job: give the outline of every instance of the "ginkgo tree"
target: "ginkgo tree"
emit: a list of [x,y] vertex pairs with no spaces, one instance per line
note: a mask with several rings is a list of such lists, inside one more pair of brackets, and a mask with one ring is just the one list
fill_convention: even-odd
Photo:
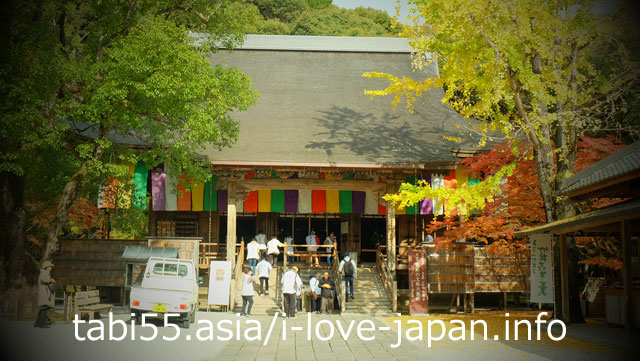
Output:
[[[386,197],[404,205],[410,205],[425,197],[445,199],[452,203],[464,202],[475,208],[483,208],[486,198],[490,201],[499,187],[500,179],[511,174],[519,159],[533,157],[540,183],[540,190],[544,205],[546,221],[550,222],[574,214],[573,206],[559,193],[563,179],[574,173],[578,137],[586,131],[604,127],[619,100],[637,82],[639,73],[633,58],[618,37],[629,23],[623,10],[612,15],[593,12],[591,1],[562,1],[530,0],[516,1],[410,0],[413,24],[407,28],[405,35],[414,49],[414,66],[419,69],[437,60],[441,77],[418,80],[375,72],[365,73],[366,77],[387,79],[390,85],[384,89],[366,91],[371,97],[392,95],[395,106],[403,102],[411,109],[416,99],[431,88],[445,87],[444,100],[468,119],[467,127],[484,136],[481,143],[492,133],[499,131],[511,139],[517,159],[479,184],[451,189],[431,189],[426,183],[420,186],[402,185],[400,193]],[[596,66],[594,56],[605,47],[615,61],[606,69]],[[532,152],[518,153],[517,142],[523,137],[530,142]]]

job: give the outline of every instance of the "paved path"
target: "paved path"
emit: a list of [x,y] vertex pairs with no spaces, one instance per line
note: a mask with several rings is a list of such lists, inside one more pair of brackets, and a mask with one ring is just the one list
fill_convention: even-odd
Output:
[[[157,337],[152,341],[141,341],[140,336],[150,337],[152,333],[150,328],[135,327],[135,340],[131,341],[131,328],[129,322],[127,338],[122,341],[75,341],[73,324],[55,324],[49,329],[35,329],[29,322],[8,322],[0,319],[2,360],[97,360],[111,361],[130,360],[140,361],[183,360],[276,360],[280,361],[297,360],[303,361],[346,360],[492,360],[617,360],[632,359],[633,348],[625,348],[629,343],[620,340],[624,334],[622,330],[613,328],[589,329],[589,339],[580,341],[576,340],[559,344],[531,341],[437,341],[428,349],[426,342],[410,342],[404,339],[399,347],[393,348],[389,346],[397,343],[397,334],[393,323],[383,318],[370,318],[371,324],[366,323],[366,317],[357,315],[311,316],[312,331],[310,341],[307,329],[307,314],[300,314],[294,319],[276,319],[266,346],[265,339],[274,318],[269,316],[246,318],[227,313],[199,312],[197,318],[200,322],[187,330],[182,329],[179,338],[174,341],[164,341],[162,337],[175,337],[174,327],[159,327]],[[378,330],[374,332],[364,331],[360,333],[366,337],[376,336],[374,341],[364,341],[358,338],[357,325],[364,320],[366,326],[373,326]],[[85,337],[89,334],[97,336],[97,329],[90,332],[88,325],[79,327],[79,335]],[[342,337],[339,326],[347,333],[351,322],[353,325],[346,341]],[[250,341],[243,339],[246,331],[250,337],[260,336],[260,340]],[[227,337],[233,332],[232,340],[227,341],[216,340],[216,336]],[[128,314],[117,314],[114,318],[128,321]],[[220,331],[216,326],[222,321],[228,322],[222,326],[226,331]],[[333,326],[334,337],[325,342],[331,331],[330,322]],[[122,334],[122,326],[116,326],[114,335]],[[210,335],[206,327],[209,323],[214,326]],[[205,339],[212,334],[214,340],[198,340],[199,336]],[[236,340],[238,323],[240,327],[240,340]],[[255,331],[257,321],[260,325],[260,332]],[[286,341],[283,336],[283,329],[287,330]],[[598,345],[599,334],[604,342]],[[105,336],[110,335],[106,326]],[[616,339],[619,343],[609,342]]]

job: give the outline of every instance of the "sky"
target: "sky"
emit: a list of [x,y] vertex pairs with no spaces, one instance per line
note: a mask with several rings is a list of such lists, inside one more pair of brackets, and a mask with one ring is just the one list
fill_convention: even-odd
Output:
[[[358,7],[370,7],[376,9],[384,10],[388,12],[391,17],[395,16],[396,12],[395,8],[397,3],[396,0],[333,0],[333,4],[340,7],[352,9]],[[409,22],[405,20],[409,14],[409,8],[407,0],[400,0],[400,10],[401,19],[398,19],[402,22]]]

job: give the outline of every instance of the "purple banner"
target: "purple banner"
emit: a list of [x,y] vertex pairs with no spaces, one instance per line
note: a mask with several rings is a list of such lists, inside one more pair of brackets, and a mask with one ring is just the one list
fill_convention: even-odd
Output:
[[365,210],[365,203],[366,193],[363,191],[353,191],[352,194],[352,213],[354,213],[363,214]]
[[218,205],[217,209],[219,210],[217,211],[227,211],[228,199],[228,191],[226,190],[218,190],[217,197]]
[[284,211],[288,213],[297,213],[298,209],[298,191],[296,190],[285,190],[284,195]]
[[[420,204],[420,210],[419,214],[423,215],[426,214],[432,214],[433,212],[433,203],[431,199],[427,198],[425,198]],[[430,184],[431,184],[431,175],[422,173],[420,175],[420,179],[425,181]]]
[[152,203],[154,211],[165,211],[165,175],[161,168],[156,168],[152,170],[152,180],[151,178],[152,186]]

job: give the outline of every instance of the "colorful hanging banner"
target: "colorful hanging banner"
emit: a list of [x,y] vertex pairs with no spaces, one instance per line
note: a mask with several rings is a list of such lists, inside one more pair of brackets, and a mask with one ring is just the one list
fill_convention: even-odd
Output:
[[378,201],[376,195],[372,192],[366,192],[365,199],[365,214],[371,215],[374,214],[378,214]]
[[216,175],[212,175],[209,181],[205,182],[204,186],[203,205],[203,211],[217,211],[217,193],[216,186],[218,177]]
[[[383,215],[385,215],[387,212],[387,206],[385,204],[379,203],[378,206],[378,214]],[[385,202],[384,200],[381,202]]]
[[133,204],[138,208],[145,210],[147,207],[147,191],[148,173],[148,169],[145,164],[142,160],[137,162],[134,170],[133,181]]
[[258,191],[251,191],[245,200],[243,206],[244,212],[257,212],[258,210]]
[[351,213],[353,212],[353,208],[352,191],[341,191],[343,190],[339,191],[340,213]]
[[[421,215],[430,214],[433,212],[433,203],[431,199],[427,198],[424,198],[420,203],[420,209],[419,211]],[[420,176],[421,180],[425,181],[429,184],[431,184],[431,176],[428,174],[421,174]]]
[[[418,212],[418,204],[414,204],[414,205],[406,207],[406,214],[411,214],[411,215],[419,213]],[[417,176],[413,175],[415,176],[413,176],[406,178],[406,183],[411,183],[409,184],[416,185],[417,183]]]
[[353,191],[352,194],[352,212],[356,214],[363,214],[365,211],[365,200],[366,196],[365,192],[361,191]]
[[326,211],[326,191],[324,190],[312,190],[312,212],[315,213],[325,213]]
[[[432,189],[438,189],[444,187],[444,178],[443,174],[431,174],[431,185]],[[432,200],[433,205],[432,206],[432,210],[434,214],[442,215],[444,211],[443,202],[439,199]]]
[[[329,213],[340,213],[340,198],[339,196],[340,194],[338,190],[326,190],[326,212]],[[328,173],[327,176],[329,175]]]
[[161,168],[155,168],[152,172],[152,207],[154,211],[165,211],[165,175]]
[[456,171],[454,170],[450,170],[449,173],[444,175],[444,185],[443,183],[444,188],[450,188],[448,189],[456,188],[457,181],[456,178]]
[[284,204],[285,209],[284,211],[288,213],[297,213],[298,211],[298,205],[299,201],[298,196],[298,191],[296,190],[285,190],[284,193],[284,199],[285,197]]
[[271,207],[270,211],[272,212],[276,212],[283,213],[285,210],[285,197],[284,190],[271,190]]
[[177,207],[178,211],[191,211],[191,191],[187,190],[187,189],[184,185],[186,182],[186,177],[182,176],[179,181],[177,187],[178,187],[177,202]]
[[129,209],[131,206],[132,197],[134,184],[133,185],[133,181],[135,170],[135,165],[131,163],[127,163],[127,172],[124,179],[119,180],[117,188],[116,204],[116,208],[125,209]]
[[228,208],[228,191],[225,189],[221,190],[218,190],[217,193],[218,202],[217,205],[217,210],[221,212],[224,211],[226,212]]
[[312,211],[312,191],[308,189],[302,189],[298,191],[298,213],[311,213]]
[[191,192],[192,202],[192,206],[191,204],[192,211],[203,211],[204,189],[204,183],[200,183],[196,185],[195,185]]
[[165,188],[166,210],[169,211],[177,211],[177,178],[170,175],[170,168],[165,164]]
[[258,190],[258,212],[270,212],[271,210],[271,190]]

